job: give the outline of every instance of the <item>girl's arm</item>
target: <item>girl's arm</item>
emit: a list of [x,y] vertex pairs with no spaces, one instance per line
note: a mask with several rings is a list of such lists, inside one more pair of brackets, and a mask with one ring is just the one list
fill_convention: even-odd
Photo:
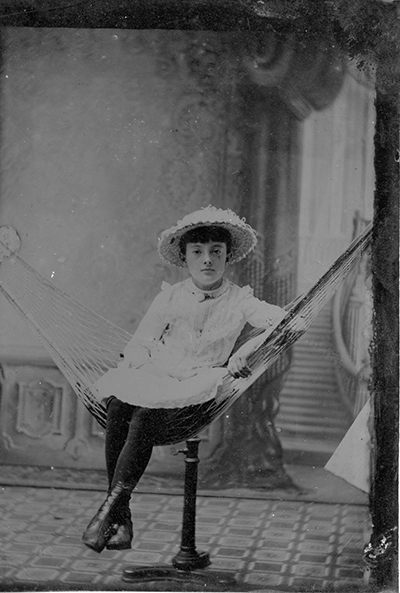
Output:
[[[251,371],[247,364],[248,357],[252,353],[260,346],[287,314],[287,310],[260,300],[251,295],[246,300],[244,304],[244,313],[246,320],[255,327],[266,329],[261,334],[249,340],[238,349],[228,362],[228,371],[235,377],[245,377],[249,375]],[[296,324],[296,331],[301,335],[305,329],[301,317]]]
[[266,330],[257,336],[246,341],[230,358],[228,362],[227,369],[230,374],[236,378],[241,377],[247,377],[252,373],[247,363],[248,358],[265,340],[272,331],[273,327],[271,330]]
[[142,319],[135,333],[132,338],[128,343],[123,352],[124,360],[129,363],[129,367],[136,368],[140,366],[149,360],[152,347],[162,336],[168,323],[165,318],[166,307],[169,301],[169,295],[163,291],[157,295],[147,312]]
[[264,342],[266,338],[282,320],[286,316],[286,311],[280,307],[258,299],[250,293],[243,303],[243,313],[246,321],[254,327],[260,328],[266,330],[259,335],[249,340],[244,344],[233,354],[229,360],[227,368],[229,373],[236,378],[249,376],[251,371],[247,363],[248,356],[252,353]]

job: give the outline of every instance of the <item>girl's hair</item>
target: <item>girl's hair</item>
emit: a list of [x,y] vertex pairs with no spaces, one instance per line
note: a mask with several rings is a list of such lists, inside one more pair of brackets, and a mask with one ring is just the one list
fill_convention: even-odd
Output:
[[232,239],[230,231],[220,226],[200,226],[188,231],[182,235],[179,242],[179,246],[181,257],[184,259],[186,255],[186,247],[188,243],[199,243],[220,242],[226,244],[227,251],[227,255],[230,255],[232,244]]

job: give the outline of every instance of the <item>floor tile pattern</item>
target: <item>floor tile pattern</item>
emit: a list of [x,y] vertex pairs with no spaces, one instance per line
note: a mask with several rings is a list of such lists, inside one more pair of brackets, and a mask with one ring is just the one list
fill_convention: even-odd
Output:
[[[213,564],[208,570],[221,570],[230,572],[237,582],[253,585],[255,589],[292,589],[320,591],[345,588],[356,591],[364,588],[364,567],[362,552],[365,542],[365,530],[369,527],[368,508],[358,505],[326,504],[298,501],[264,500],[200,496],[197,503],[196,542],[198,551],[208,551]],[[103,498],[102,492],[5,486],[0,489],[0,583],[31,584],[41,582],[58,583],[57,588],[85,585],[95,589],[120,583],[123,569],[129,566],[170,564],[180,545],[183,496],[134,493],[130,507],[134,518],[135,537],[132,549],[127,551],[105,551],[100,555],[83,546],[80,541],[81,534]]]

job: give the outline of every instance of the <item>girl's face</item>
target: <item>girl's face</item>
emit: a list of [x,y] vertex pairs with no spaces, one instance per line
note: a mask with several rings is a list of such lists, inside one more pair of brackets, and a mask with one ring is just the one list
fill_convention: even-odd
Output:
[[227,255],[227,248],[225,242],[210,242],[206,243],[187,243],[186,248],[186,264],[193,281],[196,286],[202,290],[211,290],[217,288],[221,283],[225,271]]

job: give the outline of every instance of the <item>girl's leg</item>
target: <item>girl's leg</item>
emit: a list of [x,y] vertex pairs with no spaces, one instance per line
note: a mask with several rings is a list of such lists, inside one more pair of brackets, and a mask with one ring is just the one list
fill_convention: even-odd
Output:
[[[110,541],[118,535],[118,521],[119,509],[128,506],[131,493],[145,471],[151,456],[155,435],[159,432],[160,410],[132,407],[133,411],[126,440],[116,462],[107,498],[89,525],[83,536],[83,541],[88,547],[100,553],[107,544],[110,548]],[[111,454],[111,467],[115,458]],[[125,549],[120,547],[116,549]]]
[[[129,501],[132,492],[142,476],[150,460],[154,445],[162,445],[171,442],[178,442],[183,439],[182,434],[190,428],[187,435],[194,434],[202,429],[205,423],[211,419],[210,413],[213,403],[209,401],[205,404],[197,405],[182,409],[153,409],[131,406],[132,414],[127,435],[123,430],[125,441],[116,461],[116,452],[123,442],[117,437],[109,436],[110,447],[109,452],[108,467],[113,470],[109,492],[106,500],[90,523],[83,537],[84,543],[96,551],[101,552],[107,544],[108,548],[114,537],[118,540],[119,536],[120,519],[118,519],[120,508],[129,508]],[[118,541],[114,549],[123,549],[127,546],[125,536],[123,548]],[[118,415],[115,411],[115,430],[118,424],[117,419]],[[110,409],[119,407],[115,403]]]
[[[131,418],[135,407],[119,400],[115,396],[111,396],[107,401],[107,427],[105,441],[105,454],[108,479],[109,493],[111,490],[112,481],[119,456],[125,444],[128,435]],[[114,515],[115,523],[113,527],[114,533],[106,544],[107,549],[117,550],[130,549],[133,535],[131,516],[129,505],[129,497],[122,497]]]
[[134,407],[111,396],[107,402],[107,427],[105,439],[105,452],[106,464],[109,487],[111,487],[112,481],[119,456],[125,444],[128,435],[131,417],[132,418]]
[[135,407],[130,421],[128,433],[123,447],[119,455],[114,471],[111,488],[122,483],[127,492],[131,493],[139,481],[145,470],[150,460],[156,435],[159,428],[157,420],[160,415],[160,410],[156,409],[143,408]]

